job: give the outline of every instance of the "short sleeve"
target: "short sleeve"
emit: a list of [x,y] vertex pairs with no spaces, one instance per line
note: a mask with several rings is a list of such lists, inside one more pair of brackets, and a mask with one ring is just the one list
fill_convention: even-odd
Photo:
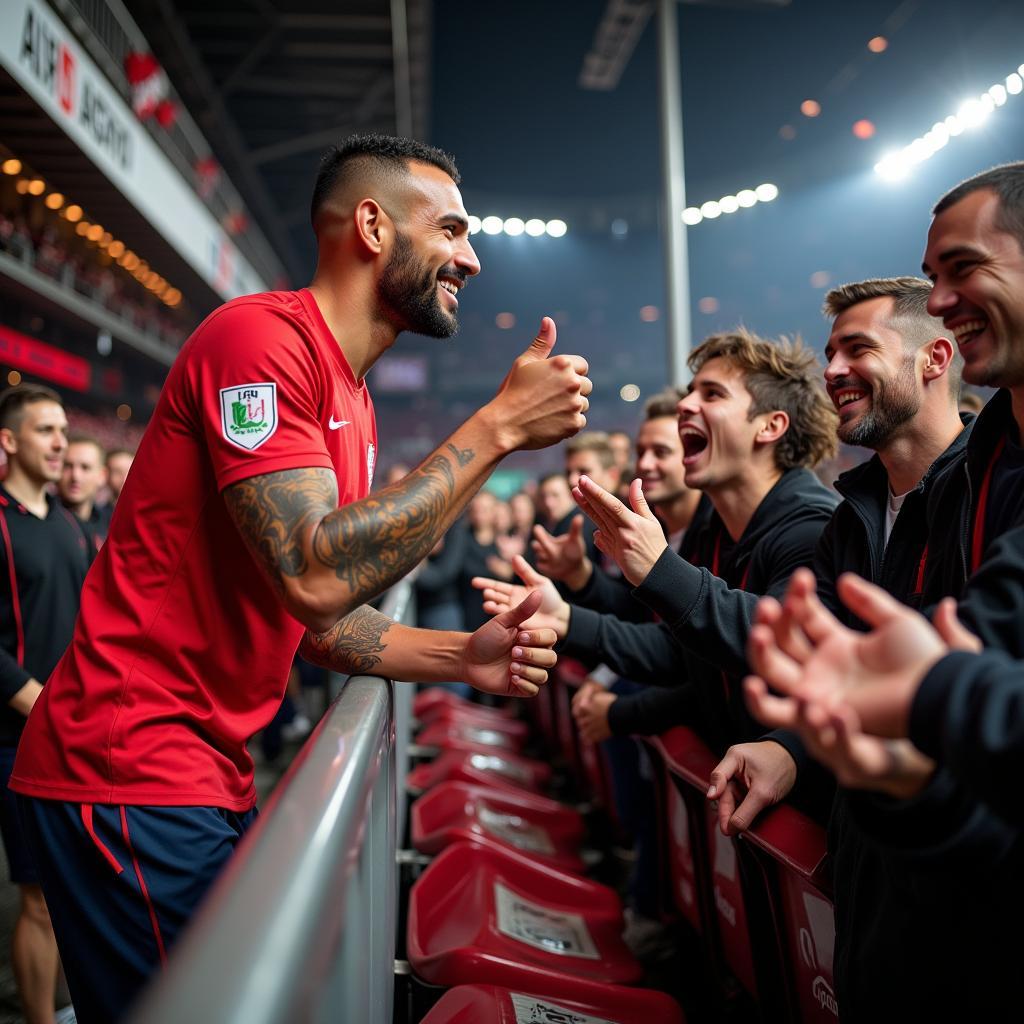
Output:
[[291,469],[313,467],[335,469],[325,442],[321,411],[324,384],[312,342],[286,312],[257,305],[229,305],[213,315],[197,332],[189,361],[190,387],[219,490],[248,477]]

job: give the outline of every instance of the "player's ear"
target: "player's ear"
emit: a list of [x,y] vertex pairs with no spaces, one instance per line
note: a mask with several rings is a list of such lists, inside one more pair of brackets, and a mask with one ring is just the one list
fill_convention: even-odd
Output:
[[392,230],[390,219],[378,202],[371,198],[365,198],[357,204],[353,213],[353,218],[357,236],[361,245],[369,252],[378,256],[388,242]]

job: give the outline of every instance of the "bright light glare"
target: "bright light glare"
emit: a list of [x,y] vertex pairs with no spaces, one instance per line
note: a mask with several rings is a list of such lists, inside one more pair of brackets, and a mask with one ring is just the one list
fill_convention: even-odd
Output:
[[563,220],[557,219],[547,221],[546,230],[549,236],[557,238],[562,237],[567,233],[567,225]]
[[468,222],[469,226],[468,229],[470,234],[473,235],[479,233],[481,229],[481,222],[480,218],[474,215],[469,215]]
[[524,222],[519,218],[512,217],[505,220],[503,226],[504,234],[515,237],[523,234],[525,227]]
[[703,215],[698,207],[688,207],[683,211],[682,218],[687,225],[695,225],[699,223],[703,220]]
[[714,201],[707,201],[700,206],[700,211],[703,217],[707,219],[713,219],[719,217],[722,211],[718,202]]
[[619,393],[622,400],[626,402],[635,402],[640,396],[641,392],[639,387],[634,384],[626,384],[621,387]]
[[527,221],[524,226],[525,233],[532,237],[538,237],[544,234],[546,229],[545,224],[541,219],[534,218]]
[[737,193],[736,197],[738,205],[743,208],[749,208],[755,205],[758,200],[755,191],[748,189],[744,189]]
[[493,215],[484,218],[481,223],[482,230],[487,234],[492,235],[497,235],[503,230],[503,222],[502,218]]
[[732,195],[722,197],[719,201],[719,206],[722,212],[727,214],[736,212],[739,208],[739,203],[737,197]]
[[779,191],[776,185],[770,183],[766,183],[758,186],[755,190],[755,194],[758,200],[762,202],[770,202],[777,198]]
[[682,214],[683,222],[691,226],[698,224],[705,220],[713,220],[724,214],[732,214],[741,209],[747,209],[761,202],[771,202],[778,196],[779,190],[774,184],[766,183],[754,189],[744,189],[734,194],[725,195],[718,200],[709,200],[698,207],[694,206],[687,207]]
[[1007,103],[1009,97],[1019,95],[1024,91],[1024,64],[1005,78],[1005,83],[996,83],[979,96],[965,100],[955,113],[934,124],[930,130],[901,149],[888,152],[874,165],[877,173],[888,180],[895,181],[905,178],[915,165],[926,160],[966,131],[977,128],[986,122],[993,112]]

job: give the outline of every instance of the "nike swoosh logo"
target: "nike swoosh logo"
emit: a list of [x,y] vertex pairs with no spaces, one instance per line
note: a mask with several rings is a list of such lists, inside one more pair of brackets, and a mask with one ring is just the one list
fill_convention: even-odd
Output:
[[329,428],[332,430],[336,430],[344,426],[349,425],[350,421],[344,420],[339,421],[334,419],[333,414],[329,421]]

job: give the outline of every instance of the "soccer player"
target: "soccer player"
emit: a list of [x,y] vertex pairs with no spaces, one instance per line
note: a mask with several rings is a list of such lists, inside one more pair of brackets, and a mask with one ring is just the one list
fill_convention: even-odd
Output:
[[509,371],[498,392],[413,472],[369,497],[378,441],[365,374],[404,330],[445,338],[457,331],[458,293],[479,269],[451,157],[412,140],[357,135],[326,154],[314,188],[310,213],[318,244],[318,266],[310,288],[242,297],[215,310],[188,339],[172,368],[121,495],[109,536],[88,578],[74,637],[29,721],[12,777],[37,856],[79,1021],[116,1019],[168,950],[253,818],[255,794],[247,741],[274,716],[295,653],[329,669],[416,681],[464,680],[489,693],[529,695],[546,679],[554,636],[517,628],[532,606],[492,619],[473,635],[419,630],[395,623],[364,603],[397,581],[426,556],[499,461],[511,451],[557,443],[584,427],[590,386],[583,358],[550,354],[556,335],[551,319]]

